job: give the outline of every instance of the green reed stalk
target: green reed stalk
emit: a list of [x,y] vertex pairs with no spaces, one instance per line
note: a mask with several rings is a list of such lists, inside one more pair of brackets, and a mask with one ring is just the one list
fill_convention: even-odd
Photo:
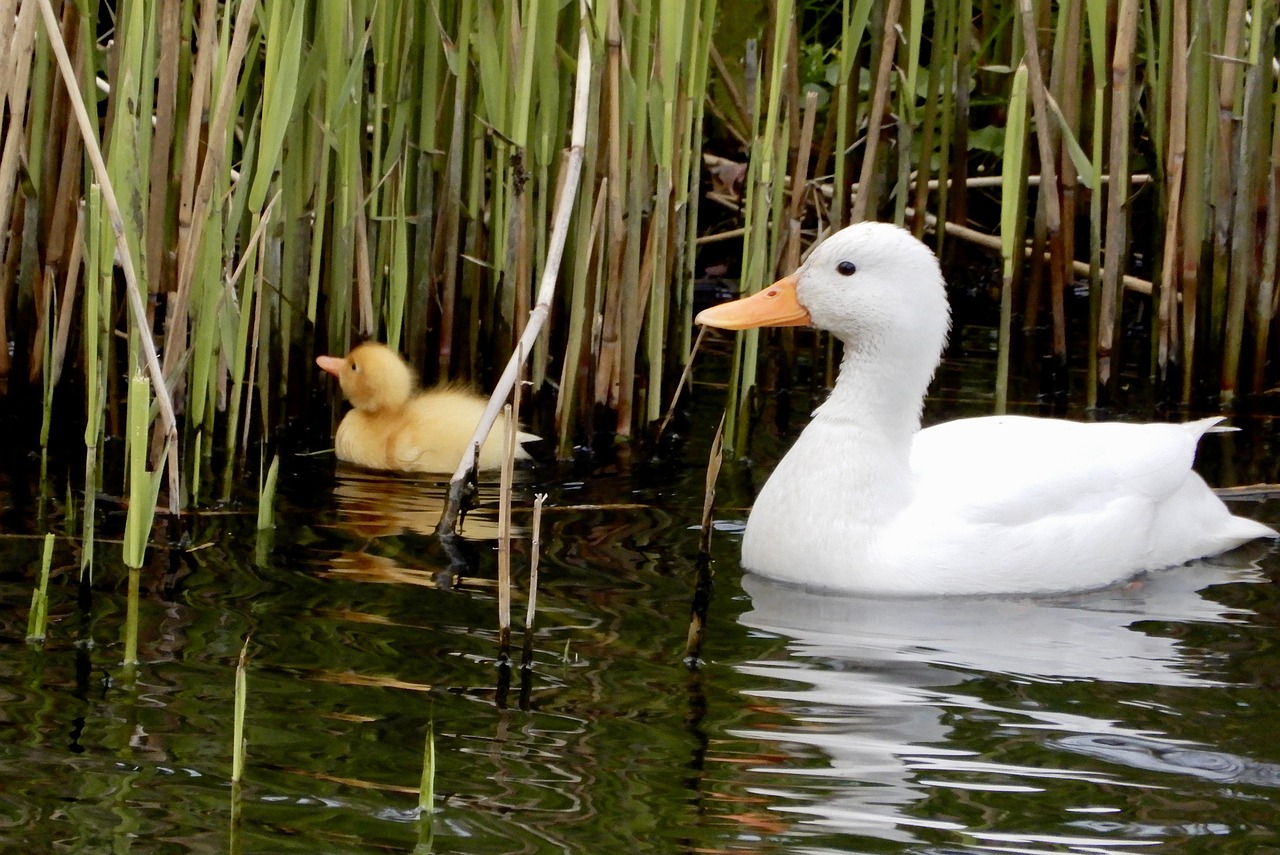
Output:
[[842,0],[842,31],[839,52],[839,81],[836,91],[836,155],[834,173],[834,190],[830,215],[831,221],[837,228],[846,224],[849,201],[847,172],[849,163],[847,152],[852,144],[851,135],[855,122],[853,101],[857,93],[858,82],[854,77],[855,59],[867,26],[872,0]]
[[232,764],[231,781],[233,785],[238,785],[242,782],[247,754],[247,742],[244,730],[247,705],[247,652],[249,640],[247,636],[238,657],[235,672],[234,687]]
[[42,556],[40,581],[33,592],[31,608],[29,613],[26,640],[30,642],[38,642],[46,639],[48,610],[48,586],[55,538],[52,533],[45,534]]
[[42,391],[41,426],[39,439],[41,458],[39,482],[40,486],[40,505],[38,516],[43,523],[44,513],[44,500],[48,484],[48,445],[53,413],[53,396],[55,381],[53,374],[54,325],[55,301],[51,271],[45,275],[43,322],[41,336],[43,356],[40,362]]
[[257,516],[257,530],[263,530],[275,527],[274,510],[274,505],[279,469],[279,455],[274,455],[264,478],[259,485],[259,504]]
[[[940,99],[938,103],[939,118],[938,171],[937,200],[934,209],[943,219],[949,209],[953,178],[952,168],[956,133],[956,80],[961,76],[958,67],[960,27],[958,2],[943,4],[946,16],[942,25],[935,27],[933,49],[941,55],[939,61],[940,71],[936,76]],[[938,227],[936,231],[934,249],[940,256],[945,249],[946,227]],[[966,20],[964,34],[967,40],[968,24]],[[964,194],[964,188],[958,188],[960,196]]]
[[952,190],[949,207],[945,209],[947,221],[964,225],[968,220],[967,207],[967,189],[969,167],[970,93],[973,83],[973,60],[971,31],[974,15],[973,0],[956,0],[958,7],[956,17],[956,76],[952,89],[954,93],[953,106],[952,159],[949,171],[949,182]]
[[649,282],[650,269],[645,269],[644,212],[653,191],[648,178],[655,167],[647,138],[654,129],[650,122],[648,84],[653,74],[653,10],[651,6],[638,7],[631,21],[631,43],[627,73],[623,80],[635,89],[624,88],[621,94],[621,114],[629,121],[623,146],[631,151],[631,158],[625,165],[625,177],[617,179],[625,202],[625,215],[619,220],[625,234],[621,255],[622,283],[637,283],[637,287],[621,287],[619,307],[616,407],[617,412],[616,431],[622,437],[630,436],[634,424],[636,381],[636,350],[641,339],[642,316],[645,304],[642,295]]
[[461,203],[464,197],[464,159],[467,148],[465,134],[467,125],[463,119],[468,108],[468,94],[470,87],[470,46],[475,0],[461,0],[457,10],[456,41],[441,40],[449,68],[453,75],[452,118],[446,162],[443,177],[443,195],[439,231],[442,236],[434,255],[440,270],[440,321],[438,357],[441,374],[448,377],[452,367],[453,351],[456,335],[454,330],[459,284],[458,278],[459,266],[448,259],[460,244],[462,208]]
[[650,121],[655,137],[654,165],[656,169],[655,196],[646,249],[648,274],[644,287],[647,298],[645,302],[646,353],[649,366],[649,381],[645,396],[645,424],[657,422],[662,416],[662,379],[665,356],[666,324],[671,274],[668,253],[672,223],[675,189],[674,171],[677,164],[676,139],[676,105],[680,103],[678,71],[683,50],[686,27],[683,10],[696,8],[696,2],[687,4],[680,0],[658,0],[658,41],[653,66],[656,83],[648,92]]
[[123,559],[128,571],[128,586],[126,611],[124,665],[129,666],[138,664],[138,646],[140,577],[159,492],[163,470],[147,471],[147,444],[150,422],[150,379],[144,374],[136,371],[129,380],[127,415],[126,456],[129,462],[128,486],[129,502],[125,524]]
[[696,243],[699,229],[702,169],[702,143],[704,136],[704,117],[709,83],[710,61],[716,22],[717,0],[702,0],[700,8],[690,3],[689,14],[694,17],[689,29],[693,34],[686,47],[686,59],[689,69],[683,78],[684,134],[681,143],[681,162],[678,172],[682,182],[675,204],[682,224],[674,236],[677,260],[673,269],[684,279],[684,288],[679,291],[681,302],[674,307],[673,322],[678,324],[679,334],[677,352],[682,364],[690,352],[693,339],[693,301],[697,267]]
[[1025,153],[1027,145],[1027,116],[1028,68],[1024,63],[1014,73],[1005,132],[1001,210],[1001,252],[1003,263],[995,401],[995,412],[1007,412],[1010,348],[1014,283],[1023,262],[1024,212],[1026,208]]
[[[593,199],[586,192],[577,199],[577,221],[591,226],[576,230],[569,307],[569,318],[560,385],[555,414],[557,429],[557,457],[564,460],[572,457],[575,432],[581,427],[590,424],[591,392],[587,385],[590,374],[591,344],[587,318],[598,316],[600,311],[600,291],[594,284],[600,281],[604,254],[599,251],[599,237],[608,196],[607,187],[608,178],[601,178],[602,191]],[[588,141],[584,173],[591,175],[596,172],[595,147]],[[592,96],[595,100],[591,111],[594,115],[598,110],[598,90],[594,86]]]
[[[918,238],[923,238],[925,225],[925,213],[928,202],[930,180],[933,176],[933,153],[937,140],[939,113],[942,107],[939,86],[953,56],[940,41],[945,41],[954,30],[949,17],[953,3],[942,3],[935,6],[933,23],[935,42],[926,76],[925,100],[919,156],[916,174],[913,208],[916,213],[913,218],[912,231]],[[938,162],[942,169],[942,176],[937,186],[941,189],[945,184],[946,143],[943,141],[943,155]]]
[[[780,192],[785,189],[785,166],[788,147],[783,105],[784,73],[794,26],[792,2],[785,0],[774,9],[774,29],[772,33],[768,84],[761,111],[761,93],[757,86],[753,111],[756,126],[747,180],[742,278],[744,289],[752,293],[769,284],[775,272],[771,242],[776,235],[771,228],[772,223],[782,224]],[[740,454],[746,453],[749,424],[748,409],[756,383],[760,330],[746,330],[738,335],[726,430],[729,452]],[[779,216],[771,218],[771,212],[778,212]]]
[[429,721],[427,727],[424,743],[423,766],[420,780],[418,806],[420,818],[429,824],[431,817],[434,812],[434,798],[435,780],[437,765],[434,732],[434,721]]
[[128,401],[126,419],[128,427],[125,452],[129,463],[128,480],[129,504],[126,517],[123,552],[124,563],[131,568],[142,567],[156,509],[156,504],[162,480],[163,470],[151,471],[147,469],[147,448],[150,420],[151,386],[149,376],[136,371],[129,379]]
[[105,219],[100,213],[102,201],[100,189],[96,184],[89,187],[85,218],[87,224],[86,233],[84,304],[85,331],[83,336],[86,403],[84,504],[82,514],[82,541],[80,576],[92,580],[95,541],[96,503],[100,474],[97,457],[105,435],[105,426],[102,417],[106,407],[106,380],[105,361],[111,334],[111,322],[107,308],[110,304],[111,283],[110,246],[104,237]]
[[[1090,198],[1090,274],[1089,278],[1090,308],[1090,334],[1086,380],[1086,403],[1089,408],[1097,408],[1099,401],[1099,381],[1106,382],[1103,372],[1104,359],[1110,358],[1109,343],[1113,333],[1103,331],[1102,244],[1102,211],[1103,193],[1100,181]],[[1091,146],[1090,160],[1099,176],[1104,173],[1104,135],[1108,69],[1107,64],[1107,0],[1084,0],[1088,27],[1092,78],[1094,83]],[[1107,335],[1108,345],[1103,344],[1103,334]]]

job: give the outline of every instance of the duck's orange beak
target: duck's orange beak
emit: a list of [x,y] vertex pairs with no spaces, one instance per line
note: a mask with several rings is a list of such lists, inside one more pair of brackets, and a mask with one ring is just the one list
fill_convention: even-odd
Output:
[[700,324],[724,329],[739,330],[767,326],[802,326],[811,324],[810,313],[797,301],[796,288],[799,274],[792,274],[751,296],[705,309],[696,316],[695,321]]
[[344,363],[344,358],[324,355],[323,355],[316,357],[315,361],[319,368],[335,377],[340,377],[340,373]]

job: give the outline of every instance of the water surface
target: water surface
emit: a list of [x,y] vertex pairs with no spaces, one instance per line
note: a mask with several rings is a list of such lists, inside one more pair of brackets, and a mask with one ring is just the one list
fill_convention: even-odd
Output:
[[[335,468],[328,457],[287,459],[276,531],[258,536],[251,507],[193,514],[189,522],[194,548],[175,563],[155,548],[143,577],[140,667],[121,667],[125,587],[115,544],[124,515],[105,510],[99,568],[86,599],[75,584],[78,552],[72,537],[57,540],[49,638],[41,647],[23,642],[42,531],[78,530],[72,512],[50,497],[44,518],[11,482],[0,482],[0,694],[0,849],[38,852],[759,852],[1280,852],[1280,693],[1280,560],[1268,544],[1149,576],[1117,590],[1048,598],[877,600],[814,595],[741,574],[736,555],[745,509],[781,446],[762,438],[752,465],[730,464],[723,475],[713,547],[715,585],[701,667],[684,665],[707,437],[699,423],[678,461],[562,470],[546,463],[523,474],[521,508],[537,489],[548,492],[533,667],[503,679],[497,656],[493,488],[464,530],[471,568],[458,575],[432,535],[443,487],[427,478],[376,478]],[[1271,422],[1245,419],[1241,435],[1208,438],[1202,457],[1212,482],[1230,484],[1275,480]],[[248,767],[233,832],[231,773],[233,664],[249,638]],[[415,809],[427,725],[435,728],[436,811],[428,825]],[[1276,524],[1280,506],[1248,502],[1238,510]],[[517,544],[518,591],[524,590],[529,545]]]

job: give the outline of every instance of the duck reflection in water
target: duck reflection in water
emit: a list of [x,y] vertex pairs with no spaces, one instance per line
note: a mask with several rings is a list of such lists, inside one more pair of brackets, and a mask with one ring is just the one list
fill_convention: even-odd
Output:
[[[1210,688],[1215,697],[1227,684],[1216,658],[1179,640],[1193,627],[1206,634],[1212,626],[1245,622],[1254,614],[1205,597],[1208,586],[1265,582],[1246,552],[1152,574],[1137,584],[1089,594],[1055,596],[904,599],[841,596],[798,589],[747,573],[742,582],[752,607],[738,619],[749,628],[781,640],[773,655],[740,662],[735,669],[756,683],[742,692],[755,717],[730,733],[748,741],[755,766],[740,766],[746,789],[767,799],[769,817],[796,817],[786,834],[839,833],[916,844],[949,842],[966,847],[993,838],[1042,851],[1049,835],[1059,844],[1082,841],[1079,818],[1063,813],[1059,829],[1034,826],[1016,811],[989,807],[1017,801],[1030,813],[1054,814],[1054,805],[1084,800],[1138,812],[1147,770],[1203,779],[1280,785],[1280,776],[1270,764],[1231,752],[1238,744],[1206,745],[1200,729],[1189,739],[1181,732]],[[969,799],[989,806],[980,828],[961,803]],[[1206,764],[1247,770],[1215,777],[1205,772]],[[1160,697],[1162,710],[1151,711],[1151,697]]]

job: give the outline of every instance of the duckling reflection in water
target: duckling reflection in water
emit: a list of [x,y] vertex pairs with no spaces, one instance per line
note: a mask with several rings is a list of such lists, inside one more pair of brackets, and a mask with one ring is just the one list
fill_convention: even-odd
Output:
[[[485,399],[460,388],[445,386],[422,390],[413,371],[399,354],[380,343],[368,342],[355,347],[345,357],[319,356],[315,361],[320,368],[339,379],[344,396],[353,406],[339,425],[335,439],[335,453],[339,460],[368,468],[412,472],[451,473],[458,467],[487,403]],[[501,465],[505,418],[500,416],[480,449],[479,469],[495,469]],[[530,457],[522,443],[538,439],[533,434],[517,432],[516,460]]]

